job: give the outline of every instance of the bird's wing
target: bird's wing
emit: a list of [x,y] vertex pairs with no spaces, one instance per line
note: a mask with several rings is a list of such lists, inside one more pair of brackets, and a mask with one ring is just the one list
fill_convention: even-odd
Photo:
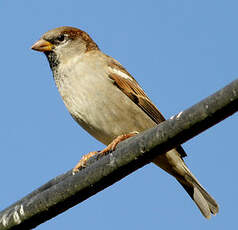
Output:
[[[157,124],[161,123],[161,122],[165,121],[165,119],[161,113],[157,108],[151,101],[137,82],[127,71],[124,67],[122,67],[118,61],[112,60],[108,65],[110,70],[109,75],[110,79],[114,81],[112,82],[125,94],[137,105]],[[185,152],[181,146],[178,146],[176,149],[182,157],[186,156]]]
[[136,104],[156,123],[158,124],[163,121],[165,121],[165,119],[158,109],[156,107],[151,101],[137,82],[120,64],[116,62],[113,62],[109,64],[110,70],[109,76],[111,80],[113,80],[114,84],[125,94]]

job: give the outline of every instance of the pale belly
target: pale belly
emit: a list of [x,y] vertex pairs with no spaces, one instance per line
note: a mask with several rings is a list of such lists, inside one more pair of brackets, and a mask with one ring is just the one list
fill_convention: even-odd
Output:
[[63,86],[58,87],[61,95],[67,108],[73,117],[78,123],[82,127],[93,136],[101,142],[107,145],[116,137],[122,134],[127,134],[133,131],[137,131],[140,132],[156,125],[157,124],[128,97],[115,86],[114,86],[112,82],[105,77],[101,77],[101,75],[91,77],[82,75],[80,78],[74,79],[65,78]]

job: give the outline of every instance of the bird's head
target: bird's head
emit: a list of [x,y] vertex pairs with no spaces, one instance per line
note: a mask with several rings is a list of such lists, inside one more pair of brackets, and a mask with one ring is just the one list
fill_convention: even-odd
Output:
[[56,28],[45,33],[31,48],[34,50],[45,53],[50,63],[51,67],[54,67],[58,62],[63,61],[67,61],[68,58],[71,58],[75,55],[80,55],[92,50],[97,50],[99,49],[95,42],[91,38],[87,33],[79,29],[72,27],[65,26],[63,27]]

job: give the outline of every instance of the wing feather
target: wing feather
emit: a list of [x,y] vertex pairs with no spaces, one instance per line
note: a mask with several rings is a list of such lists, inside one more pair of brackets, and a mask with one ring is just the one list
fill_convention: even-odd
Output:
[[[127,71],[126,69],[122,67],[119,63],[114,60],[108,65],[110,68],[109,77],[118,88],[126,95],[145,112],[156,124],[158,124],[164,121],[165,121],[165,119],[161,113],[157,108],[151,101],[137,82]],[[185,152],[181,146],[179,146],[175,149],[180,153],[181,157],[187,156]]]

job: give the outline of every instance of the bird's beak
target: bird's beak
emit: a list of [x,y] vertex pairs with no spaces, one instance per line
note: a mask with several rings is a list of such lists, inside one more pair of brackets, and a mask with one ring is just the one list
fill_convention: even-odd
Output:
[[31,48],[31,49],[41,52],[53,51],[52,50],[54,46],[53,44],[43,39],[41,39],[35,43]]

